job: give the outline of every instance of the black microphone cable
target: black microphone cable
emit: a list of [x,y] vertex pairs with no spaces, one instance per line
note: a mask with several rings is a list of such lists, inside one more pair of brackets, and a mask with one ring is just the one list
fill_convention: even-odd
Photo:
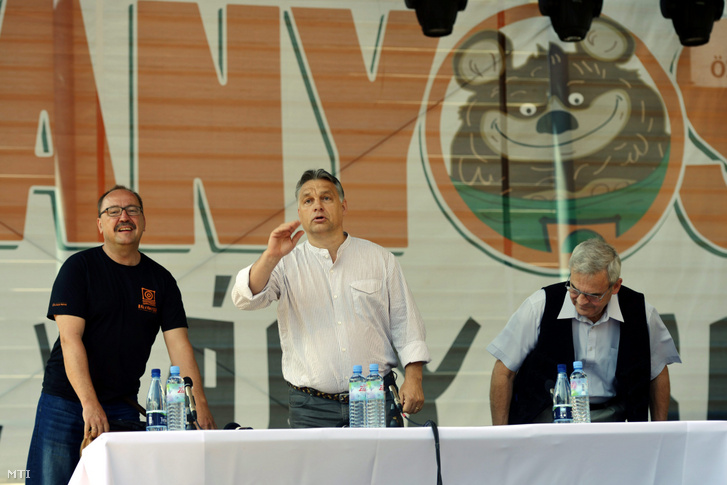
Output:
[[435,446],[435,450],[437,466],[437,485],[442,485],[441,467],[440,448],[440,443],[438,429],[437,425],[433,420],[429,420],[425,422],[425,426],[431,427],[434,436]]
[[431,427],[434,436],[435,452],[437,467],[437,485],[442,485],[440,448],[440,442],[437,424],[432,420],[428,420],[423,424],[418,423],[409,418],[403,411],[395,385],[389,385],[389,391],[391,392],[396,408],[403,417],[412,424],[421,427]]

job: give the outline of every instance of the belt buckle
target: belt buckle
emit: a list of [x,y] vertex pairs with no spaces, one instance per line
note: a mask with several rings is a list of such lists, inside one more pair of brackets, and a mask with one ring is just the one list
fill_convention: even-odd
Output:
[[347,404],[349,401],[349,393],[347,392],[343,392],[338,395],[338,400],[340,403]]

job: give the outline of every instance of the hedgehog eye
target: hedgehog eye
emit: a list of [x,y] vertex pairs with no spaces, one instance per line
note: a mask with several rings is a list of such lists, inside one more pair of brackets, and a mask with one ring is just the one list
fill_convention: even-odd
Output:
[[522,115],[528,117],[532,116],[536,113],[537,109],[535,104],[531,103],[525,103],[520,106],[519,110]]
[[576,92],[572,92],[568,97],[568,101],[571,106],[578,106],[584,103],[584,96],[580,93]]

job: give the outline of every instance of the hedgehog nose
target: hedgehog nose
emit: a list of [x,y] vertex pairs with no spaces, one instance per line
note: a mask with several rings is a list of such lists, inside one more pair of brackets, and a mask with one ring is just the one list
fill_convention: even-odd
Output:
[[538,121],[536,128],[538,133],[547,133],[560,134],[570,130],[574,130],[578,128],[578,123],[575,117],[565,111],[560,110],[558,111],[553,111],[546,114]]

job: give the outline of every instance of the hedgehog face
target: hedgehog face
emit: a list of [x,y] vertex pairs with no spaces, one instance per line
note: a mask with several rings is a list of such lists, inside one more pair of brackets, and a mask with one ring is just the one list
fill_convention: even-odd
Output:
[[[649,176],[663,159],[668,140],[663,102],[657,93],[640,78],[638,73],[621,67],[634,53],[634,43],[629,34],[612,22],[599,21],[590,42],[577,43],[576,52],[566,53],[556,44],[550,44],[547,51],[541,47],[521,67],[512,66],[510,41],[499,32],[489,31],[479,32],[465,42],[455,57],[455,75],[460,85],[472,93],[467,104],[460,109],[461,126],[452,142],[451,178],[481,191],[530,199],[553,200],[561,191],[569,198],[587,197],[625,188]],[[556,188],[557,176],[564,182]]]

